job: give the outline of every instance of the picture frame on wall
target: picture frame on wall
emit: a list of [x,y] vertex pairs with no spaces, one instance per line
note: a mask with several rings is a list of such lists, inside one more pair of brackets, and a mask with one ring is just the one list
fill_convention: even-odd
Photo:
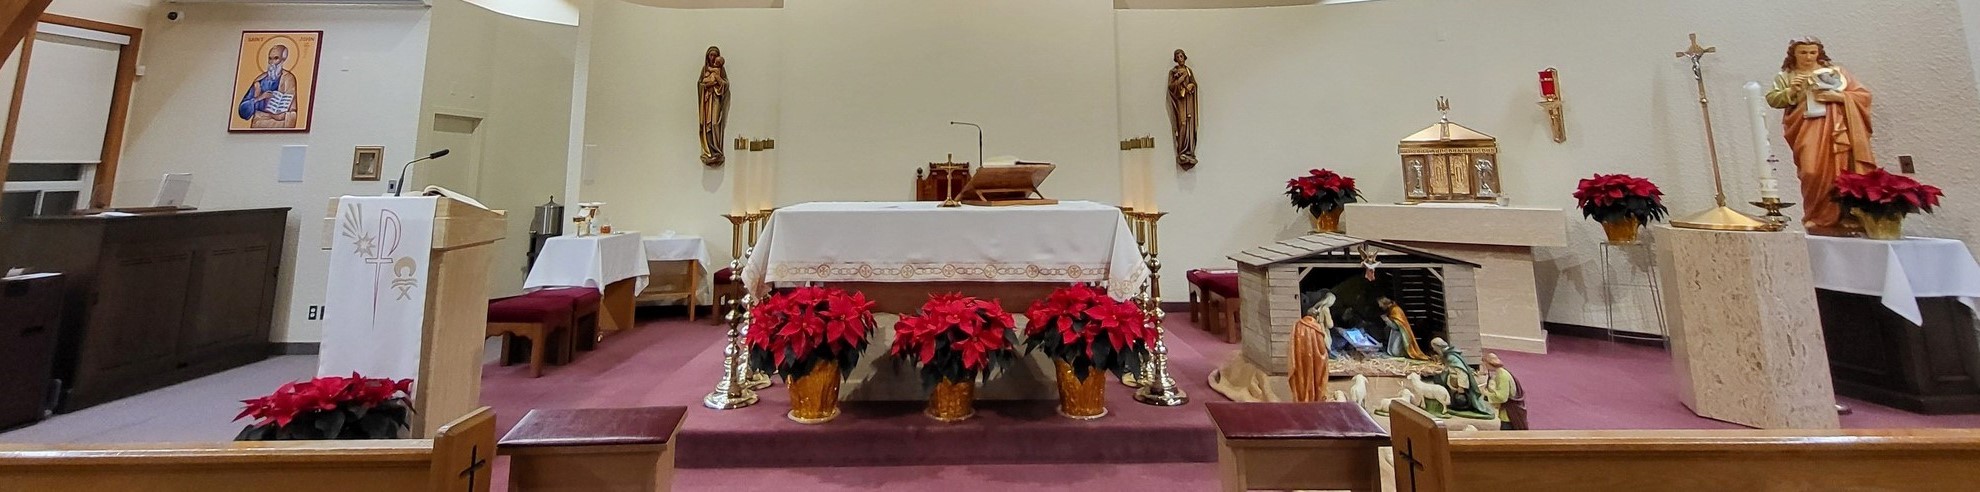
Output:
[[244,31],[241,38],[228,128],[230,132],[308,132],[313,116],[313,108],[321,51],[322,31]]
[[351,177],[351,181],[380,181],[380,172],[384,155],[384,146],[360,146],[355,148]]

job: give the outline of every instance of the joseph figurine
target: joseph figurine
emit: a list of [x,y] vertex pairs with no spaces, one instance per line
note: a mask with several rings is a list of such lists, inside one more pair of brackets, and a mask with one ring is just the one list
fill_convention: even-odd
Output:
[[1290,367],[1288,382],[1294,402],[1325,402],[1328,378],[1329,340],[1330,331],[1334,325],[1331,309],[1336,296],[1323,290],[1320,298],[1295,325],[1292,330],[1288,358]]
[[700,161],[708,166],[721,166],[725,161],[723,137],[730,100],[729,83],[724,66],[725,62],[718,47],[711,46],[706,51],[704,67],[698,80],[699,103],[698,107],[700,140],[701,146]]
[[1187,56],[1183,50],[1177,49],[1174,53],[1175,67],[1169,72],[1168,83],[1168,106],[1172,124],[1172,130],[1178,165],[1185,170],[1191,169],[1197,164],[1196,149],[1198,118],[1198,86],[1192,70],[1186,64]]
[[1792,150],[1801,185],[1805,213],[1804,225],[1812,235],[1849,235],[1861,228],[1854,219],[1841,216],[1839,204],[1835,200],[1835,180],[1841,173],[1863,173],[1878,169],[1871,146],[1872,124],[1872,93],[1841,67],[1833,64],[1821,41],[1811,38],[1791,41],[1780,73],[1767,97],[1769,105],[1783,110],[1784,137]]

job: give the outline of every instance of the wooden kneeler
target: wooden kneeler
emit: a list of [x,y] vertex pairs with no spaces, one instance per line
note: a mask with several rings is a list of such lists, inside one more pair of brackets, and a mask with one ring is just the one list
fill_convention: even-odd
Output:
[[242,492],[277,490],[284,492],[397,491],[482,492],[489,490],[496,448],[494,412],[484,406],[439,428],[432,439],[232,442],[164,444],[58,445],[0,445],[0,491],[71,492],[156,491]]
[[686,413],[685,407],[641,407],[584,409],[532,410],[500,441],[500,454],[509,457],[509,490],[519,492],[657,492],[671,490],[674,462],[672,441]]
[[1387,433],[1357,404],[1344,402],[1290,403],[1254,403],[1214,402],[1206,406],[1218,431],[1219,466],[1223,491],[1316,489],[1376,492],[1381,490],[1379,448],[1389,442]]
[[1973,490],[1980,478],[1980,429],[1752,430],[1505,431],[1452,432],[1415,407],[1397,401],[1390,406],[1395,485],[1398,492],[1615,490],[1691,492],[1713,490],[1826,491]]

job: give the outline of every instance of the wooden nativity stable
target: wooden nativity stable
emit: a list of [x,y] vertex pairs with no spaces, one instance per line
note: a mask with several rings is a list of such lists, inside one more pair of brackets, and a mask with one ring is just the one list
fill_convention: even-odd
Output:
[[1440,337],[1461,350],[1474,364],[1482,354],[1478,309],[1477,264],[1395,244],[1337,234],[1314,234],[1259,246],[1230,256],[1239,266],[1240,316],[1244,358],[1273,375],[1288,373],[1287,351],[1293,326],[1301,319],[1304,298],[1342,278],[1352,284],[1355,277],[1364,277],[1371,262],[1379,280],[1367,283],[1376,291],[1355,293],[1336,291],[1337,296],[1362,296],[1370,304],[1374,296],[1389,297],[1403,308],[1427,353],[1431,337]]

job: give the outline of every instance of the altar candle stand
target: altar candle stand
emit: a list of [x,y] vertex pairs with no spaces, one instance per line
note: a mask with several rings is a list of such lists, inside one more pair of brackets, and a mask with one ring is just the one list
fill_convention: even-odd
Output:
[[[708,409],[725,410],[748,407],[756,403],[759,398],[746,382],[747,363],[744,357],[747,353],[743,344],[745,329],[750,320],[749,307],[751,303],[751,295],[745,287],[742,297],[731,302],[732,308],[726,316],[730,328],[727,334],[727,343],[724,348],[723,376],[713,391],[704,398],[703,403]],[[749,252],[745,252],[730,263],[734,281],[740,284],[744,281],[744,270]]]
[[1166,337],[1163,320],[1165,313],[1160,304],[1161,300],[1159,290],[1160,274],[1158,221],[1167,214],[1163,212],[1140,212],[1145,227],[1146,261],[1150,270],[1150,274],[1144,297],[1144,311],[1156,334],[1156,339],[1151,351],[1153,364],[1146,364],[1149,368],[1140,388],[1135,395],[1136,400],[1145,404],[1160,406],[1179,406],[1187,403],[1187,396],[1176,383],[1168,371]]

